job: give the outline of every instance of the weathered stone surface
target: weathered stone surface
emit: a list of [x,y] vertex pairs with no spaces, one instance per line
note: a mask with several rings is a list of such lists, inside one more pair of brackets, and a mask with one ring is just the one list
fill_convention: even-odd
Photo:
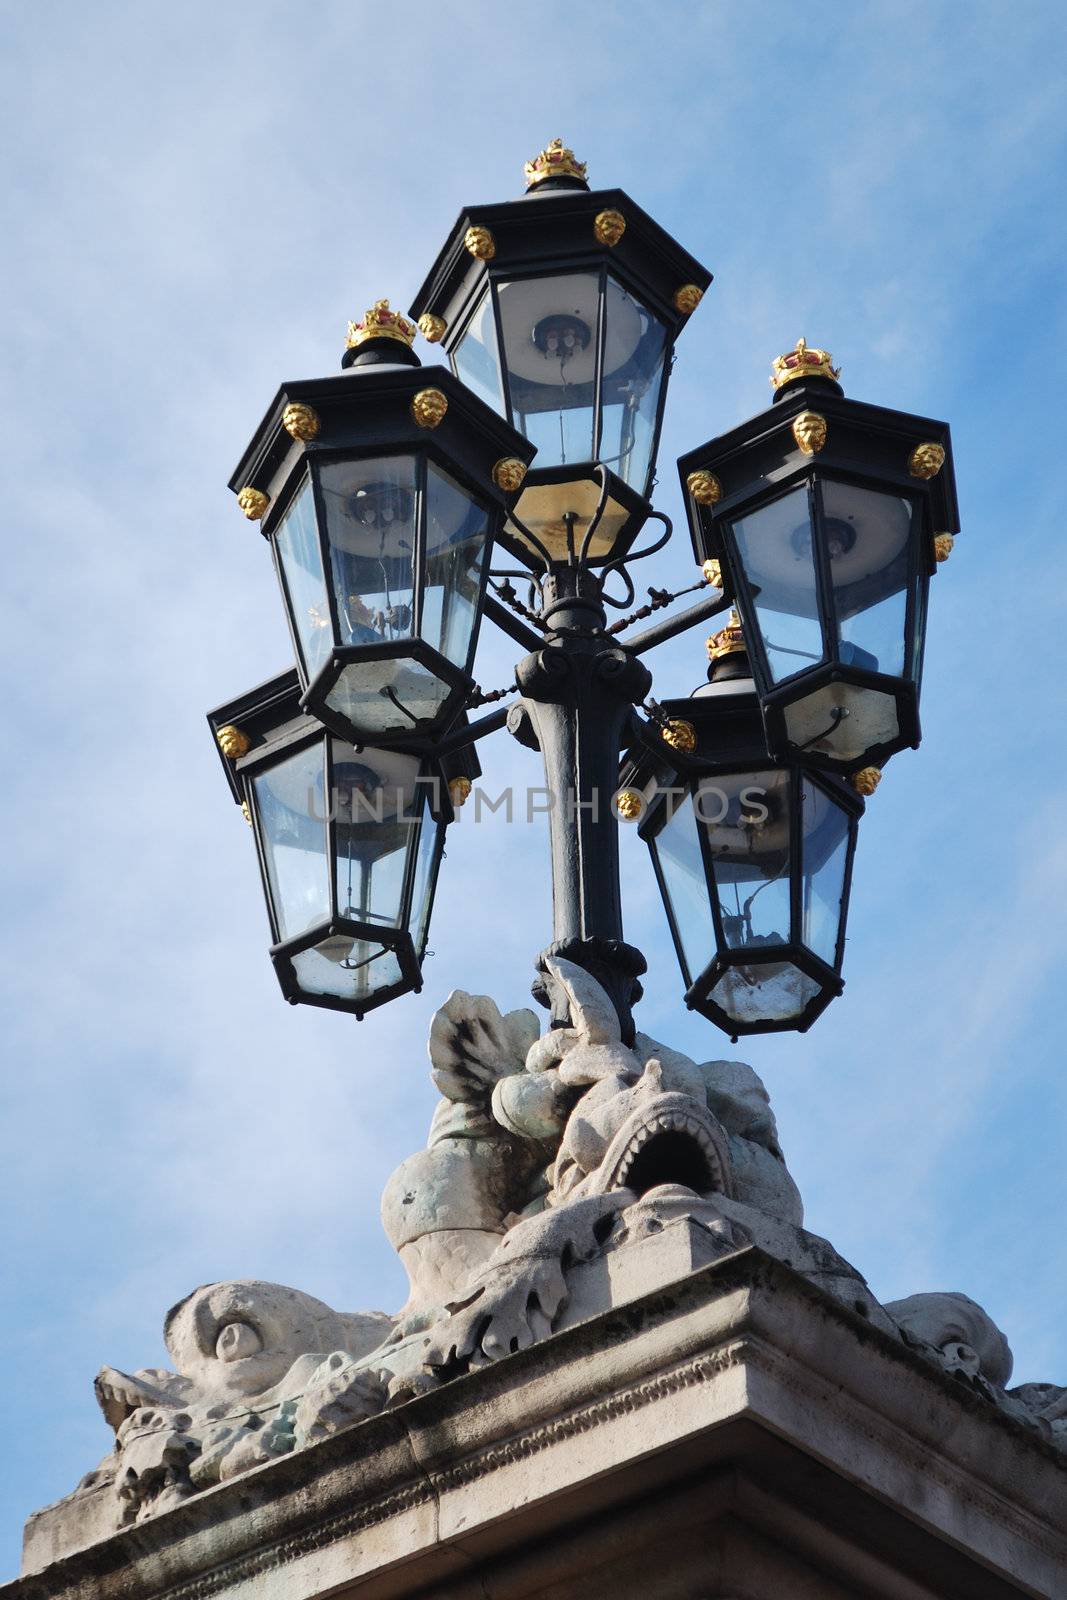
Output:
[[[859,1595],[908,1600],[990,1600],[1067,1594],[1067,1477],[1060,1454],[960,1380],[755,1248],[747,1247],[511,1356],[269,1464],[51,1564],[44,1513],[27,1544],[27,1576],[0,1590],[2,1600],[315,1600],[323,1596],[436,1600],[589,1600],[683,1600],[788,1596],[790,1600],[854,1600]],[[670,1261],[684,1266],[697,1226],[682,1219],[664,1229]],[[615,1257],[644,1253],[654,1234],[620,1245]]]

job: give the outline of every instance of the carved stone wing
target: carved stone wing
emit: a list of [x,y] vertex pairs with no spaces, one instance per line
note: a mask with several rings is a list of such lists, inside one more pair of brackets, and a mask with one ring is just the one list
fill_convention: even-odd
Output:
[[491,999],[456,990],[434,1016],[430,1029],[429,1049],[434,1083],[449,1100],[469,1104],[486,1104],[496,1083],[502,1078],[524,1070],[526,1055],[540,1032],[537,1016],[526,1008],[503,1015]]

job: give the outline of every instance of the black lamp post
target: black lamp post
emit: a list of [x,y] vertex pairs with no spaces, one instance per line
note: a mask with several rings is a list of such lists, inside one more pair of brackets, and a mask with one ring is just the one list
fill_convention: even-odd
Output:
[[521,482],[534,448],[441,366],[424,370],[412,349],[415,327],[381,301],[351,330],[342,375],[283,385],[230,481],[247,518],[260,521],[273,550],[307,708],[343,737],[389,741],[431,736],[450,727],[468,698],[491,543]]
[[298,677],[292,670],[208,715],[234,795],[254,829],[273,938],[271,956],[284,994],[290,1000],[363,1014],[397,995],[421,988],[421,970],[446,826],[478,771],[471,749],[446,761],[398,747],[353,746],[301,710]]
[[948,425],[844,398],[827,351],[807,348],[804,341],[774,363],[775,400],[769,410],[680,458],[679,464],[697,559],[722,559],[734,586],[773,753],[800,753],[811,763],[843,772],[881,766],[897,750],[920,743],[919,700],[929,578],[959,528]]
[[741,630],[735,619],[708,642],[712,661],[708,683],[687,700],[665,700],[621,771],[620,810],[632,820],[640,820],[640,835],[648,845],[687,989],[686,1002],[735,1037],[742,1034],[807,1028],[842,988],[841,971],[854,848],[863,802],[854,787],[829,774],[817,774],[797,760],[771,761]]
[[526,167],[527,194],[519,200],[464,209],[411,308],[425,336],[443,345],[457,374],[536,446],[538,457],[502,539],[520,561],[567,560],[569,545],[582,545],[597,507],[604,503],[584,558],[590,566],[627,552],[646,518],[674,341],[711,281],[711,275],[621,190],[589,191],[585,166],[557,139]]
[[[414,328],[381,302],[353,332],[346,375],[283,388],[231,484],[273,543],[298,659],[300,697],[293,673],[212,715],[232,786],[254,823],[275,940],[272,955],[288,998],[362,1013],[418,984],[445,823],[474,772],[473,744],[503,727],[542,755],[550,805],[553,941],[538,959],[534,992],[561,1026],[570,1018],[545,958],[561,954],[596,976],[612,998],[627,1042],[645,959],[623,936],[618,817],[641,814],[692,1006],[731,1034],[807,1027],[841,988],[842,951],[858,820],[886,757],[919,737],[917,708],[928,575],[957,527],[946,425],[844,400],[827,353],[800,346],[776,363],[777,402],[765,413],[681,462],[696,552],[710,596],[635,635],[630,626],[680,597],[650,587],[648,603],[609,626],[607,607],[625,610],[636,598],[629,567],[667,542],[671,521],[648,504],[674,339],[711,277],[619,190],[589,192],[583,167],[558,140],[528,166],[525,200],[465,211],[412,309],[428,339],[442,342],[455,370],[421,372],[409,347]],[[646,651],[729,607],[734,591],[742,617],[714,637],[711,682],[688,701],[650,702]],[[470,675],[481,613],[521,645],[512,704],[467,723],[467,712],[514,690],[475,691]],[[522,563],[529,593],[520,601],[509,569],[489,570],[493,538]],[[649,517],[665,529],[639,551],[634,538]]]

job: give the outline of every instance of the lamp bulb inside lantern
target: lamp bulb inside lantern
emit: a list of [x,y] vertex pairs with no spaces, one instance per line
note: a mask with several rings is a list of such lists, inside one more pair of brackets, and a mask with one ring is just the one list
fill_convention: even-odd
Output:
[[349,498],[346,508],[351,516],[367,528],[387,532],[396,524],[411,524],[413,504],[410,493],[397,485],[388,483],[372,483],[359,488]]
[[566,313],[556,313],[542,318],[534,326],[531,333],[532,342],[547,361],[558,362],[561,368],[589,346],[592,336],[590,326],[579,316]]
[[[822,524],[824,545],[832,562],[848,554],[856,544],[857,531],[853,523],[838,517],[825,517]],[[796,527],[791,535],[791,543],[798,561],[809,560],[812,541],[810,523],[804,522]]]

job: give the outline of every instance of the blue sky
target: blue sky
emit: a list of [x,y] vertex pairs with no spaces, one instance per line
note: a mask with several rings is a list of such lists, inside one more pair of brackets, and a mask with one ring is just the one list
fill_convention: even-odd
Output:
[[[673,458],[766,404],[769,359],[803,335],[835,353],[849,395],[951,420],[964,531],[933,592],[920,752],[895,759],[861,829],[843,995],[807,1036],[757,1039],[736,1050],[766,1077],[812,1230],[828,1235],[885,1299],[932,1288],[961,1289],[988,1306],[1015,1347],[1017,1379],[1067,1380],[1063,1047],[1067,822],[1063,744],[1067,547],[1063,535],[1065,37],[1057,9],[1040,3],[585,4],[263,4],[39,4],[7,10],[5,65],[5,449],[3,897],[3,1336],[7,1391],[0,1574],[14,1572],[24,1516],[70,1489],[109,1444],[90,1389],[97,1367],[160,1364],[163,1311],[197,1282],[247,1275],[294,1284],[344,1309],[397,1307],[405,1288],[376,1216],[383,1180],[423,1139],[433,1103],[424,1047],[430,1014],[454,986],[526,1005],[531,960],[551,931],[542,827],[461,824],[448,844],[423,991],[364,1022],[283,1004],[266,956],[267,928],[247,829],[226,793],[202,713],[288,664],[287,640],[265,546],[235,508],[225,480],[279,380],[335,371],[347,320],[383,294],[405,308],[462,204],[519,195],[522,162],[558,133],[588,161],[594,185],[621,185],[717,274],[680,342],[661,453],[660,508],[682,520]],[[704,1060],[732,1053],[724,1034],[690,1016],[642,846],[624,839],[628,934],[651,958],[642,1026]],[[699,631],[655,661],[657,695],[687,692],[703,671]],[[501,734],[482,748],[487,785],[537,781],[535,760]],[[684,531],[641,581],[682,585],[695,577]],[[512,647],[487,637],[478,675],[489,687],[508,681]]]

